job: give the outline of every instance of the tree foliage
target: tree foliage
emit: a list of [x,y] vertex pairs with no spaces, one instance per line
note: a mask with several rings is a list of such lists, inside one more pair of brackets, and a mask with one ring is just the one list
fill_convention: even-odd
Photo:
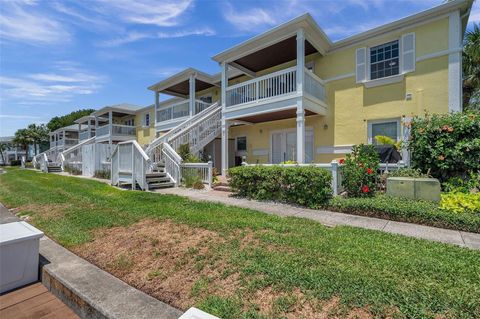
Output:
[[463,86],[463,102],[465,110],[480,110],[480,27],[478,24],[474,24],[473,29],[466,32],[465,36],[463,52],[463,79],[464,77]]
[[413,166],[420,169],[423,172],[428,172],[434,177],[439,179],[443,182],[454,177],[467,178],[470,172],[480,172],[480,113],[461,113],[427,115],[425,118],[416,117],[412,120],[411,127],[411,135],[408,147],[412,153],[411,161]]
[[94,109],[82,109],[62,116],[58,116],[54,117],[47,123],[47,127],[50,131],[54,131],[62,127],[68,126],[74,124],[74,121],[84,116],[85,116],[89,115],[95,111]]

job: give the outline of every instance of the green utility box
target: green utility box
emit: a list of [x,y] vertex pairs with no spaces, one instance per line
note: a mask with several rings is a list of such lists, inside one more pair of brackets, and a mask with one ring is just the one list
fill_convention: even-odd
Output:
[[387,195],[398,197],[408,198],[413,199],[419,199],[439,202],[441,198],[440,197],[440,183],[437,179],[431,178],[420,178],[398,177],[391,177],[387,179]]

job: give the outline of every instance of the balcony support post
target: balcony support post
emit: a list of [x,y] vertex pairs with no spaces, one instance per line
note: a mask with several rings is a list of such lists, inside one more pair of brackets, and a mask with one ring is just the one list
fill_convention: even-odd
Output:
[[112,141],[113,125],[113,112],[111,111],[109,111],[109,145],[112,145]]
[[157,123],[159,119],[157,118],[157,114],[159,110],[160,97],[160,93],[157,91],[153,94],[155,94],[155,110],[154,115],[155,119],[155,123]]
[[297,54],[296,75],[296,83],[297,93],[300,95],[297,99],[297,108],[296,113],[297,131],[296,133],[297,137],[297,148],[296,160],[299,164],[303,164],[305,161],[305,114],[302,95],[303,91],[303,87],[305,68],[305,37],[303,28],[297,31],[296,44]]
[[222,170],[221,172],[223,176],[226,176],[228,168],[228,124],[225,119],[226,101],[226,89],[228,85],[228,65],[226,62],[222,62],[221,65],[222,72],[221,75],[221,92],[222,114],[221,141],[221,166]]
[[195,113],[195,80],[196,76],[195,74],[191,74],[189,78],[189,114],[191,118]]

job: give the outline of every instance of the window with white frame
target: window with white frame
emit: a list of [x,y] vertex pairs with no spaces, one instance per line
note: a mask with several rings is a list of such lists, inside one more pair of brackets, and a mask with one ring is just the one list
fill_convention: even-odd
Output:
[[246,136],[240,136],[236,138],[236,148],[237,152],[246,152],[247,150],[247,140]]
[[368,123],[368,139],[370,144],[377,144],[375,137],[378,136],[386,136],[390,138],[396,142],[400,140],[400,120],[396,119],[391,119],[393,120],[372,121]]
[[146,127],[150,126],[150,115],[151,114],[147,113],[144,116],[144,126]]
[[399,41],[395,40],[387,43],[370,48],[370,80],[396,75],[400,73],[399,52]]

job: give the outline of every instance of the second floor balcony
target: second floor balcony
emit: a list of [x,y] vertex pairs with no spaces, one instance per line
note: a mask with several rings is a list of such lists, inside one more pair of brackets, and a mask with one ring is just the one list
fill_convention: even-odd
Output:
[[[157,110],[156,116],[156,123],[158,128],[167,127],[172,127],[184,121],[190,117],[190,100],[181,100],[183,101],[176,102],[172,104]],[[205,102],[200,100],[195,100],[194,109],[193,115],[197,114],[201,112],[211,105],[212,103]]]
[[86,130],[84,131],[79,132],[79,141],[82,141],[90,138],[95,136],[95,131],[93,130],[90,131]]
[[128,140],[135,139],[136,135],[136,127],[134,126],[115,124],[108,124],[101,126],[97,127],[95,132],[96,140],[101,141],[105,140],[106,141],[110,140],[115,141],[124,141]]
[[235,114],[241,113],[245,114],[277,110],[295,106],[297,98],[303,98],[306,109],[310,109],[317,114],[325,114],[326,108],[326,101],[324,81],[312,72],[305,68],[303,81],[301,81],[302,89],[299,90],[297,78],[297,67],[294,66],[272,73],[230,86],[226,87],[226,113]]

